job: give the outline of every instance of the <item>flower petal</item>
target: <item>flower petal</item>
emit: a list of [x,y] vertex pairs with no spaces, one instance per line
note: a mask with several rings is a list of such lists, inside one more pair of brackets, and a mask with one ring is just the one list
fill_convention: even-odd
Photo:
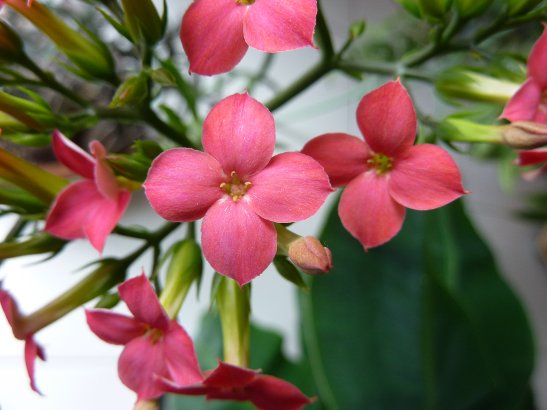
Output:
[[513,122],[516,121],[533,121],[540,104],[542,91],[538,82],[533,78],[529,78],[517,91],[509,101],[505,107],[500,117]]
[[90,142],[90,149],[96,161],[96,165],[94,171],[94,179],[97,185],[98,190],[104,196],[112,200],[116,200],[120,191],[120,187],[117,181],[114,173],[108,164],[105,161],[106,153],[105,147],[97,139]]
[[64,239],[75,239],[85,237],[84,229],[90,210],[107,200],[99,193],[94,182],[90,180],[82,180],[71,184],[61,191],[53,203],[46,220],[45,230],[54,235]]
[[84,233],[96,250],[101,253],[104,247],[105,242],[108,236],[113,230],[127,208],[131,195],[128,191],[124,190],[119,193],[116,201],[104,198],[101,202],[97,202],[94,207],[89,209],[89,213],[84,228]]
[[204,255],[207,260],[216,271],[235,280],[242,286],[261,274],[272,261],[275,255],[277,246],[276,240],[277,236],[275,229],[272,223],[261,218],[247,205],[244,199],[237,202],[226,196],[211,207],[205,216],[202,225],[202,243]]
[[14,330],[15,324],[19,315],[17,304],[10,293],[0,288],[0,304],[4,312],[6,318],[11,328]]
[[344,226],[366,249],[380,245],[390,240],[400,229],[404,219],[405,209],[392,199],[388,191],[388,176],[377,176],[373,170],[362,174],[353,180],[346,188],[342,194],[338,209],[341,220]]
[[42,394],[36,385],[35,376],[35,363],[36,357],[44,361],[46,360],[45,353],[42,347],[37,344],[34,340],[32,335],[28,335],[25,340],[25,346],[24,350],[25,360],[27,371],[30,381],[30,385],[33,390],[38,393]]
[[113,312],[107,309],[92,309],[85,311],[87,322],[92,332],[105,342],[118,345],[125,345],[131,340],[144,334],[146,330],[145,324],[130,317]]
[[203,144],[205,151],[217,159],[221,164],[224,171],[228,176],[234,170],[240,178],[245,178],[265,167],[272,157],[275,145],[275,126],[272,114],[259,102],[245,94],[235,94],[220,101],[211,111],[204,122],[203,131]]
[[181,41],[190,63],[189,71],[204,75],[213,75],[229,71],[236,66],[245,54],[248,48],[243,35],[243,21],[246,7],[239,5],[233,0],[196,0],[190,6],[183,17],[180,34]]
[[163,152],[153,162],[144,185],[146,195],[151,205],[158,214],[167,220],[176,221],[192,221],[203,217],[208,208],[224,194],[219,185],[224,181],[221,165],[207,153],[186,148],[176,148]]
[[529,150],[518,151],[518,166],[524,166],[538,164],[545,162],[547,162],[547,148],[543,148],[539,149]]
[[204,385],[219,389],[226,388],[240,388],[244,387],[253,381],[257,376],[258,372],[250,369],[244,368],[220,361],[218,367],[211,372],[210,372],[203,382]]
[[303,220],[315,214],[332,190],[328,177],[321,165],[311,157],[300,153],[288,152],[274,156],[268,165],[261,171],[250,178],[251,187],[246,195],[250,207],[264,219],[277,222],[293,222]]
[[87,153],[82,149],[66,137],[65,137],[60,131],[55,130],[52,135],[52,147],[55,155],[60,162],[72,171],[81,176],[88,179],[94,179],[94,173],[95,161],[92,156]]
[[313,400],[304,395],[297,387],[286,381],[272,376],[264,375],[259,375],[251,384],[246,387],[245,391],[247,398],[258,408],[262,410],[276,410],[280,409],[287,410],[300,410],[306,405],[312,403]]
[[450,155],[443,148],[430,144],[421,144],[412,147],[404,153],[404,156],[395,159],[394,167],[390,173],[389,186],[389,191],[394,200],[406,207],[418,210],[428,210],[440,207],[458,198],[467,192],[463,188],[461,175],[457,165]]
[[380,153],[391,156],[408,148],[413,144],[416,134],[416,116],[412,101],[408,93],[399,80],[389,82],[374,90],[363,97],[357,109],[357,119],[358,125],[367,143],[374,152]]
[[330,179],[331,184],[335,187],[346,185],[359,174],[367,170],[366,162],[370,154],[368,146],[360,139],[354,136],[343,133],[331,133],[318,136],[309,141],[303,148],[301,152],[312,157],[323,166]]
[[164,343],[154,341],[147,334],[130,341],[125,347],[120,356],[118,363],[118,373],[121,381],[129,388],[137,393],[139,400],[153,399],[159,397],[163,392],[157,381],[156,375],[165,377],[167,372],[165,362]]
[[117,288],[121,299],[125,302],[129,309],[136,319],[157,329],[167,331],[169,327],[169,318],[163,308],[160,304],[155,292],[150,282],[144,274],[142,274],[126,281]]
[[313,37],[317,12],[317,0],[270,0],[268,1],[258,1],[249,7],[244,19],[244,37],[248,45],[257,49],[268,52],[278,52],[296,49],[307,46],[313,46]]
[[170,323],[169,329],[164,336],[164,346],[166,365],[168,369],[170,377],[180,386],[185,386],[200,383],[203,379],[195,351],[193,341],[186,332],[176,321],[172,320]]
[[547,89],[547,24],[544,22],[544,31],[533,47],[529,55],[528,62],[528,77],[534,78],[543,90]]

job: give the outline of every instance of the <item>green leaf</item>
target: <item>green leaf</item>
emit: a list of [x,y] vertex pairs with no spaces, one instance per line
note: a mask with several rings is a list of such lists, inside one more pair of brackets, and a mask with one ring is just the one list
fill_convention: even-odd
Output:
[[530,376],[534,361],[534,350],[530,328],[521,304],[499,274],[491,253],[472,227],[460,204],[456,202],[439,210],[428,212],[408,211],[402,231],[386,245],[364,252],[362,246],[345,231],[334,209],[327,222],[321,239],[328,244],[334,256],[334,268],[329,275],[313,279],[310,295],[301,293],[304,341],[320,397],[327,410],[391,409],[520,409],[528,397]]

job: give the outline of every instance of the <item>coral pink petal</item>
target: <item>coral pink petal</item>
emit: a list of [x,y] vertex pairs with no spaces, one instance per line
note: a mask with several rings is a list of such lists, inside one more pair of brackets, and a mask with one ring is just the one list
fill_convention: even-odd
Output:
[[162,307],[150,282],[144,274],[142,274],[126,281],[117,288],[121,299],[125,302],[129,309],[136,319],[155,328],[165,331],[169,330],[169,319],[166,313]]
[[533,121],[540,104],[542,91],[540,85],[533,78],[529,78],[518,90],[509,101],[500,116],[500,118],[504,118],[510,121]]
[[251,370],[219,361],[218,367],[208,374],[206,378],[203,382],[204,385],[216,388],[233,388],[244,387],[253,381],[257,376],[257,371]]
[[164,346],[160,341],[153,341],[150,336],[144,335],[129,342],[125,347],[120,356],[118,363],[118,373],[121,381],[130,389],[137,393],[139,400],[145,400],[159,397],[163,392],[158,384],[156,375],[161,376],[167,376],[166,372]]
[[547,90],[547,24],[544,23],[544,31],[533,47],[529,55],[528,64],[528,77],[534,78],[539,84],[542,89]]
[[190,6],[183,17],[180,34],[181,42],[190,62],[190,72],[206,75],[213,75],[229,71],[236,66],[245,54],[248,48],[243,35],[243,23],[246,7],[239,5],[233,0],[196,0]]
[[107,238],[123,215],[130,201],[131,195],[128,191],[122,190],[115,201],[103,197],[102,201],[97,201],[92,208],[91,205],[88,210],[89,212],[83,228],[86,236],[97,251],[101,254]]
[[221,164],[224,171],[228,176],[233,170],[243,179],[264,168],[271,158],[275,147],[275,126],[272,114],[259,102],[245,93],[230,96],[220,101],[211,111],[204,122],[203,131],[203,144],[205,151],[217,159]]
[[88,179],[94,179],[94,172],[95,162],[94,158],[66,137],[59,131],[55,130],[52,135],[52,147],[55,155],[60,162],[72,171],[81,176]]
[[93,309],[85,311],[87,323],[93,333],[105,342],[118,345],[125,345],[131,340],[144,334],[146,330],[146,325],[130,317],[113,312],[107,309]]
[[343,133],[331,133],[321,135],[311,140],[303,147],[301,152],[312,157],[322,165],[329,176],[331,184],[336,187],[346,185],[359,174],[367,170],[366,163],[367,159],[370,155],[369,149],[362,139]]
[[374,152],[380,153],[391,156],[408,148],[413,144],[416,134],[416,116],[412,101],[407,91],[398,80],[389,82],[374,90],[363,97],[357,109],[357,119],[358,125],[367,143]]
[[250,178],[251,186],[246,195],[250,207],[259,215],[266,220],[283,223],[304,220],[316,213],[332,190],[328,177],[321,165],[311,157],[300,153],[289,152],[274,156],[268,165],[261,171]]
[[158,214],[167,220],[176,221],[192,221],[203,217],[208,208],[224,194],[220,187],[225,178],[219,162],[206,153],[186,148],[175,148],[162,153],[153,162],[144,185],[146,195],[151,205]]
[[244,20],[244,33],[245,41],[252,47],[267,52],[278,52],[292,50],[307,46],[313,46],[313,37],[317,12],[317,0],[269,0],[267,1],[257,1],[249,8]]
[[287,410],[300,410],[305,406],[313,402],[313,400],[304,395],[297,387],[281,379],[266,375],[259,375],[246,389],[246,396],[256,407],[262,410],[276,410],[280,409]]
[[236,280],[241,286],[249,282],[263,272],[272,261],[277,249],[276,232],[272,222],[266,221],[256,214],[245,202],[245,197],[236,203],[230,197],[226,196],[211,207],[205,216],[202,225],[202,243],[204,255],[213,268],[219,273]]
[[6,318],[13,331],[14,330],[15,322],[18,315],[18,309],[16,303],[13,298],[11,294],[7,291],[0,289],[0,304],[4,312]]
[[90,149],[96,160],[96,165],[94,171],[94,179],[101,194],[107,198],[115,201],[120,191],[120,188],[114,173],[108,164],[105,161],[106,151],[103,145],[99,141],[95,140],[90,143]]
[[518,152],[518,165],[523,166],[538,164],[545,162],[547,162],[547,148],[542,148],[544,149],[525,150]]
[[55,236],[65,239],[73,239],[85,237],[84,228],[90,212],[96,207],[100,207],[105,200],[98,190],[94,182],[90,180],[82,180],[71,184],[61,191],[53,203],[46,220],[45,230]]
[[179,385],[184,386],[200,383],[203,379],[195,351],[193,341],[183,328],[175,321],[171,321],[169,329],[164,336],[164,349],[166,357],[165,359],[170,378]]
[[405,214],[405,209],[392,199],[388,191],[388,176],[378,176],[372,171],[360,175],[350,183],[342,194],[339,206],[339,214],[344,227],[356,238],[361,242],[365,249],[380,245],[388,241],[396,235],[402,226]]
[[389,186],[389,191],[393,199],[405,207],[417,210],[430,210],[445,205],[466,193],[462,185],[462,178],[457,165],[450,155],[443,149],[437,146],[429,144],[420,144],[412,147],[403,154],[405,155],[395,159],[394,167],[390,173]]
[[42,394],[39,390],[36,385],[35,376],[35,365],[36,357],[44,361],[46,360],[44,351],[42,347],[37,344],[34,340],[32,335],[26,336],[25,343],[24,354],[27,371],[30,381],[30,385],[33,390],[38,393]]

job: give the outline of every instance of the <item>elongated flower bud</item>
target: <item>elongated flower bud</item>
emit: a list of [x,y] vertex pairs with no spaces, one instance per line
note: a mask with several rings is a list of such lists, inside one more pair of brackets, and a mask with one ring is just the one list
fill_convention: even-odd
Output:
[[142,39],[149,45],[153,45],[163,37],[164,31],[164,26],[155,6],[151,0],[142,0],[138,1],[132,0],[122,0],[122,5],[125,15],[125,21],[133,40],[138,44]]
[[508,145],[514,148],[521,149],[532,149],[541,147],[547,144],[547,125],[528,121],[517,121],[503,127],[502,133],[503,141]]
[[62,52],[84,73],[100,79],[111,80],[115,77],[112,58],[106,47],[84,36],[71,28],[48,8],[37,1],[33,1],[32,6],[28,6],[26,0],[3,0],[3,3],[22,15],[53,41]]
[[301,270],[305,273],[312,275],[327,273],[332,267],[332,255],[329,249],[323,246],[319,240],[312,236],[306,236],[294,241],[289,245],[288,252],[289,259]]

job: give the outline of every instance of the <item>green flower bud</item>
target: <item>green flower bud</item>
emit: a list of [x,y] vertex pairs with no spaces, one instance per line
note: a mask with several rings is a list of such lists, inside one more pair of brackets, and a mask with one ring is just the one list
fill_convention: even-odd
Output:
[[177,243],[171,249],[172,256],[167,271],[165,285],[161,293],[159,300],[166,310],[170,317],[175,318],[179,311],[184,301],[191,286],[195,282],[200,283],[203,267],[203,260],[200,247],[195,241],[188,239]]
[[11,186],[4,186],[0,185],[0,204],[12,207],[14,211],[29,214],[35,214],[44,213],[46,212],[48,205],[38,199],[27,192],[19,188]]
[[143,73],[130,77],[121,84],[116,91],[110,105],[113,108],[117,108],[127,106],[133,106],[137,105],[145,99],[148,92],[148,78],[146,74]]
[[61,239],[55,237],[44,232],[39,232],[34,234],[27,239],[15,242],[6,242],[0,243],[0,260],[22,256],[49,253],[55,254],[61,251],[67,242]]
[[416,17],[421,19],[424,18],[428,20],[437,20],[443,17],[449,9],[451,4],[452,0],[395,0],[400,4],[410,13]]
[[456,7],[461,16],[466,17],[472,17],[480,14],[489,7],[493,0],[455,0]]
[[450,99],[457,98],[475,101],[491,102],[495,103],[504,104],[514,95],[521,85],[508,80],[500,79],[476,72],[465,67],[454,67],[440,74],[435,83],[436,90],[443,96]]
[[155,44],[163,37],[164,31],[164,25],[152,1],[150,0],[122,0],[122,5],[125,15],[125,22],[135,43],[140,43],[143,39],[147,45],[151,45]]

